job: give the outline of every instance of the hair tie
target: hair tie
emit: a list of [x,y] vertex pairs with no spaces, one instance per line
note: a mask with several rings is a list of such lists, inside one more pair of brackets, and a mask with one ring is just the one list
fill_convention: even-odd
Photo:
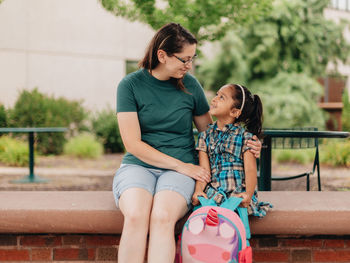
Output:
[[245,102],[245,94],[244,89],[241,85],[237,84],[235,84],[241,88],[243,96],[243,99],[242,104],[240,109],[242,112]]

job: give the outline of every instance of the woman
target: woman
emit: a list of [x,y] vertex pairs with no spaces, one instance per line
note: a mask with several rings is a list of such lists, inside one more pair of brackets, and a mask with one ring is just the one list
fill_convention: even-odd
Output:
[[[118,253],[118,263],[144,262],[147,235],[149,231],[148,262],[173,262],[175,251],[174,228],[175,224],[189,209],[196,179],[203,182],[210,182],[210,172],[196,164],[192,126],[192,120],[200,132],[205,130],[212,120],[208,112],[209,107],[202,88],[197,80],[187,72],[192,68],[192,62],[196,55],[197,39],[179,24],[171,23],[164,26],[156,32],[147,49],[144,58],[140,62],[141,69],[125,77],[118,86],[117,101],[117,118],[122,139],[127,152],[123,159],[121,167],[117,172],[113,182],[113,191],[117,205],[120,209],[124,216],[124,225]],[[251,141],[253,153],[259,155],[261,143]]]

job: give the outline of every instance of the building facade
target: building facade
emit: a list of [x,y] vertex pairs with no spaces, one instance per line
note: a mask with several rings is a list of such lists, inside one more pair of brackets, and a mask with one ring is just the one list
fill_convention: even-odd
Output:
[[82,100],[84,105],[90,109],[103,109],[107,107],[115,108],[115,96],[117,84],[125,75],[127,61],[136,61],[142,56],[146,46],[153,34],[153,30],[146,25],[119,18],[105,10],[98,0],[4,0],[0,5],[0,103],[10,108],[16,100],[20,91],[24,89],[31,90],[37,87],[40,92],[57,97],[63,96],[70,99]]

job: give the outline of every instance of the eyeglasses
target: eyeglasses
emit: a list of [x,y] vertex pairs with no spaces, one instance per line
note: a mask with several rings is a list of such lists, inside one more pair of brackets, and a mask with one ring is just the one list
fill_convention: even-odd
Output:
[[187,60],[185,60],[175,55],[172,55],[184,64],[187,65],[192,62],[194,61],[194,60],[197,56],[197,55],[196,53],[193,57]]

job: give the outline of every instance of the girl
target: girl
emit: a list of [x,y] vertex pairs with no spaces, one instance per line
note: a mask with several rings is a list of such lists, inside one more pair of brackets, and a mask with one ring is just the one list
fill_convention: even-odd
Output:
[[[192,125],[193,121],[199,131],[205,130],[208,124],[212,122],[209,112],[209,107],[202,88],[198,81],[191,75],[187,73],[192,67],[192,63],[196,55],[197,41],[194,36],[179,24],[171,23],[164,26],[156,32],[139,64],[141,68],[137,71],[128,75],[119,83],[117,93],[117,115],[120,132],[124,145],[127,151],[113,181],[113,192],[116,204],[120,209],[124,217],[124,224],[118,252],[118,262],[123,263],[144,262],[146,248],[147,234],[149,233],[148,253],[147,258],[149,263],[162,263],[173,262],[175,255],[174,225],[188,211],[196,180],[206,182],[210,181],[210,172],[196,164]],[[261,147],[261,143],[250,141],[252,150],[258,157]]]
[[[196,149],[199,150],[199,165],[211,172],[211,180],[208,184],[197,180],[194,194],[192,198],[192,203],[197,206],[198,202],[198,196],[203,196],[209,199],[218,192],[223,191],[227,197],[236,196],[243,197],[242,206],[248,208],[248,213],[262,218],[266,213],[269,203],[258,202],[256,189],[257,181],[257,176],[256,159],[252,153],[248,149],[247,141],[253,138],[253,134],[260,136],[262,125],[262,104],[258,95],[252,95],[244,86],[232,84],[228,84],[219,89],[210,106],[210,113],[217,118],[217,121],[213,124],[204,132],[200,133]],[[216,195],[215,200],[218,204],[221,203],[223,197],[220,193]]]

